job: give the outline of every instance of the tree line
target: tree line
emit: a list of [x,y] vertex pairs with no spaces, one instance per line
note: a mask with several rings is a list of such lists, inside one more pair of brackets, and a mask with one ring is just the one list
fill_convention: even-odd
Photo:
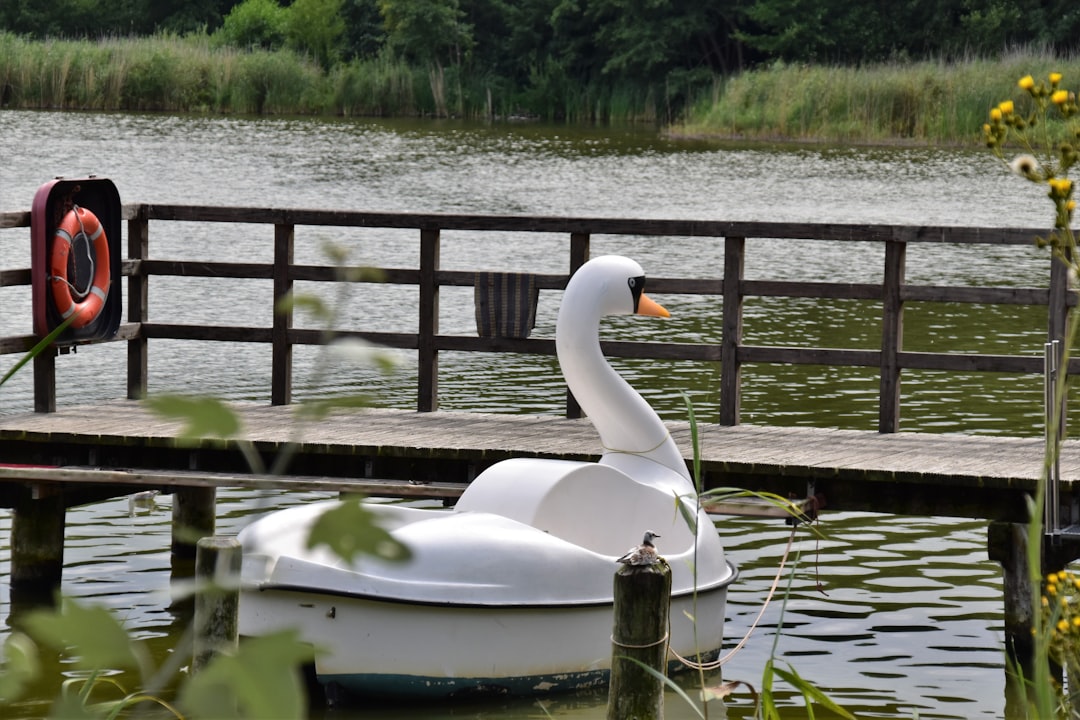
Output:
[[160,33],[207,35],[217,42],[240,48],[291,49],[307,55],[326,69],[342,63],[391,56],[439,75],[448,67],[484,79],[488,86],[557,94],[567,87],[634,87],[677,105],[716,80],[753,67],[775,63],[858,65],[875,62],[999,55],[1010,48],[1027,46],[1066,53],[1080,30],[1080,6],[1060,0],[900,0],[890,3],[853,3],[843,0],[244,0],[4,0],[0,5],[0,30],[35,39],[145,36]]

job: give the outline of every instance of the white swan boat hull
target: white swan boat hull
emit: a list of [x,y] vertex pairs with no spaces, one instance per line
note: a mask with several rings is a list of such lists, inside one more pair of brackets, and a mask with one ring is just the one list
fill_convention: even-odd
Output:
[[[601,464],[519,459],[499,463],[474,480],[454,510],[426,509],[390,504],[369,503],[379,525],[413,550],[412,559],[398,564],[363,557],[350,566],[325,549],[305,547],[312,523],[337,502],[314,503],[272,513],[246,527],[239,536],[245,548],[239,631],[247,637],[294,627],[318,651],[314,665],[319,682],[333,693],[339,688],[351,695],[397,697],[442,697],[473,692],[531,694],[572,690],[606,683],[611,664],[615,559],[626,550],[623,527],[651,527],[674,551],[662,553],[672,569],[671,648],[683,656],[713,657],[722,646],[727,588],[738,574],[725,557],[719,538],[707,514],[699,514],[696,535],[676,508],[672,492],[635,482],[616,469]],[[606,498],[610,512],[597,518],[594,508]],[[546,470],[543,480],[536,477],[538,465]],[[515,481],[521,477],[535,478],[527,484]]]
[[[261,634],[286,627],[298,628],[304,639],[323,651],[315,659],[315,672],[330,701],[342,697],[439,698],[484,694],[534,695],[577,690],[606,685],[611,661],[612,604],[499,607],[452,605],[435,606],[311,592],[305,589],[268,587],[244,593],[242,634]],[[689,622],[678,623],[672,630],[671,648],[686,658],[692,656],[715,657],[722,643],[727,584],[696,597],[697,639]],[[695,611],[692,597],[672,598],[671,615],[673,621]]]

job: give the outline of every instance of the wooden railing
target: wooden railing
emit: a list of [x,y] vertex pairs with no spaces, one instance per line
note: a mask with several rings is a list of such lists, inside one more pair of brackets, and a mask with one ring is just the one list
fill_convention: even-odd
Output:
[[[746,362],[874,367],[880,370],[879,432],[897,432],[900,416],[900,375],[905,368],[972,372],[1043,373],[1041,356],[909,352],[902,349],[904,303],[911,301],[1047,306],[1049,339],[1063,338],[1067,306],[1074,303],[1062,264],[1052,263],[1046,288],[907,285],[905,281],[906,250],[914,243],[952,243],[970,245],[1031,245],[1039,229],[574,218],[467,215],[436,215],[284,209],[143,204],[126,206],[128,256],[121,268],[127,279],[127,318],[114,339],[128,343],[127,392],[130,399],[144,396],[148,383],[148,340],[160,338],[271,343],[272,347],[271,400],[275,405],[291,402],[293,346],[326,343],[324,331],[294,328],[292,311],[275,312],[272,327],[209,326],[148,322],[147,302],[150,277],[165,276],[272,279],[274,304],[290,292],[295,281],[341,282],[341,267],[296,264],[293,260],[296,226],[328,226],[410,229],[420,233],[419,268],[380,268],[380,281],[419,287],[418,332],[349,333],[392,348],[415,350],[418,354],[417,409],[431,412],[438,406],[439,353],[443,351],[513,352],[554,355],[554,340],[470,337],[439,334],[439,296],[441,287],[474,285],[474,272],[440,269],[440,232],[459,230],[516,233],[554,233],[568,236],[567,274],[537,276],[537,287],[559,289],[590,254],[590,238],[598,234],[716,239],[725,243],[722,272],[709,279],[649,278],[650,292],[722,296],[723,330],[720,344],[605,342],[604,351],[611,356],[720,362],[720,423],[737,425],[740,417],[740,367]],[[796,348],[743,344],[743,300],[749,296],[855,299],[882,303],[880,349]],[[744,277],[744,257],[747,238],[819,240],[885,244],[883,282],[875,284],[749,280]],[[157,260],[148,256],[150,221],[182,221],[265,224],[274,226],[273,263],[203,262]],[[41,413],[55,410],[55,354],[45,353],[34,361],[35,409]],[[37,340],[31,336],[0,337],[0,354],[24,352]],[[30,269],[0,269],[0,287],[31,284]],[[29,212],[0,213],[0,228],[30,227]],[[567,415],[578,416],[581,412],[568,394]],[[1080,360],[1074,360],[1067,371],[1080,373]]]

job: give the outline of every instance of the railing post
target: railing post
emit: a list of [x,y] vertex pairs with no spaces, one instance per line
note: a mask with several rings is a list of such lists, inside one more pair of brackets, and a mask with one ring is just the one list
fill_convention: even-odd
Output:
[[[1059,371],[1065,373],[1067,378],[1070,369],[1061,365],[1064,357],[1069,309],[1069,272],[1066,263],[1051,257],[1050,279],[1048,305],[1048,342],[1059,341],[1057,346],[1059,354],[1056,360]],[[1067,423],[1067,407],[1068,393],[1064,393],[1060,399],[1059,432],[1064,433]]]
[[421,229],[419,288],[418,390],[418,412],[431,412],[438,408],[438,352],[435,341],[439,326],[439,292],[438,277],[440,258],[440,230],[436,228]]
[[57,351],[54,346],[50,346],[34,357],[32,366],[33,373],[34,409],[36,413],[51,413],[56,411],[56,360]]
[[879,432],[884,433],[898,432],[900,423],[900,374],[899,354],[902,348],[903,326],[903,303],[901,292],[905,277],[907,243],[900,240],[886,241],[883,283],[883,310],[879,396]]
[[722,314],[723,322],[721,346],[720,413],[719,424],[730,426],[738,425],[740,421],[741,397],[741,361],[738,354],[742,341],[743,294],[742,289],[745,259],[745,237],[726,237],[725,244],[724,274],[722,289]]
[[271,401],[272,405],[286,405],[291,402],[292,386],[292,370],[293,348],[288,336],[293,324],[293,310],[291,306],[281,303],[292,291],[291,267],[294,259],[295,229],[294,224],[275,224],[273,288],[272,363],[272,374]]
[[130,218],[127,224],[128,242],[128,257],[131,262],[131,271],[128,277],[127,285],[128,321],[138,326],[135,336],[127,341],[127,397],[131,400],[141,399],[146,396],[148,381],[148,342],[143,329],[143,324],[148,322],[148,278],[145,272],[143,262],[148,256],[148,222],[145,206],[140,204],[134,217]]
[[[589,260],[591,237],[589,233],[571,233],[570,252],[568,274],[572,276],[584,264]],[[566,393],[566,417],[577,419],[583,416],[582,409],[568,387]]]

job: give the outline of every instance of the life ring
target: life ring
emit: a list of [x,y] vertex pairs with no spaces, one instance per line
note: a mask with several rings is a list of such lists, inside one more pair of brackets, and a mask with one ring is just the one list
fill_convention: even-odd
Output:
[[[99,219],[89,210],[76,206],[65,215],[55,232],[52,245],[49,269],[53,300],[57,311],[64,321],[75,314],[70,326],[75,329],[84,327],[96,319],[103,310],[110,287],[110,261],[108,240]],[[76,254],[80,251],[85,252],[86,258],[72,257],[73,250]],[[69,264],[73,259],[71,277],[69,281]],[[80,271],[88,265],[86,273]]]

